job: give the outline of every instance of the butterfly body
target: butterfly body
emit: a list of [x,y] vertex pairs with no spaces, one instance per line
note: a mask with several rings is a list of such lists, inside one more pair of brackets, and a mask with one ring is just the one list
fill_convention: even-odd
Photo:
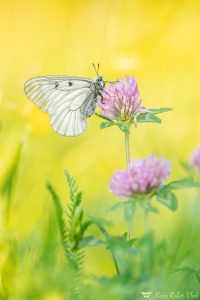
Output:
[[85,109],[83,113],[83,116],[87,118],[94,114],[95,112],[97,102],[100,97],[101,100],[102,96],[101,93],[105,86],[105,84],[102,77],[98,77],[98,78],[94,80],[94,94],[92,94],[90,100],[86,102]]
[[100,98],[105,85],[103,78],[99,76],[95,79],[84,78],[80,77],[56,76],[42,76],[40,77],[36,77],[29,80],[25,83],[25,93],[29,99],[33,101],[37,107],[50,115],[51,125],[56,132],[65,136],[76,136],[82,134],[85,130],[87,126],[87,118],[94,114],[99,96]]

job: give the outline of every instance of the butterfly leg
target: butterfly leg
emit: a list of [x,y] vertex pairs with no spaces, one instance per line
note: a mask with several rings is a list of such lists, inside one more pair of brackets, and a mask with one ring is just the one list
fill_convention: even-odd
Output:
[[104,98],[103,98],[102,94],[99,93],[98,97],[99,97],[98,101],[99,100],[101,104],[105,104],[103,101]]

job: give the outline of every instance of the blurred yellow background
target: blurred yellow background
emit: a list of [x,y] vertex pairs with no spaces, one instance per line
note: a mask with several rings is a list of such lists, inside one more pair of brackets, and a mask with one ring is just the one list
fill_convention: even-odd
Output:
[[[15,189],[10,220],[10,227],[20,239],[31,233],[48,213],[52,205],[45,187],[47,181],[51,181],[66,204],[67,192],[66,182],[63,172],[66,167],[75,178],[84,192],[84,207],[88,213],[111,218],[116,226],[116,231],[122,230],[123,224],[121,213],[104,215],[106,209],[118,200],[108,192],[109,181],[115,170],[125,168],[125,154],[123,133],[113,127],[103,130],[99,129],[100,120],[96,116],[90,117],[88,130],[81,137],[71,138],[59,136],[51,129],[48,116],[39,110],[25,97],[23,89],[24,82],[32,77],[40,75],[73,75],[87,77],[96,77],[92,64],[100,62],[100,74],[107,80],[114,80],[127,74],[136,76],[144,106],[148,108],[173,107],[174,111],[161,115],[162,124],[139,124],[138,129],[132,128],[131,137],[131,156],[141,157],[153,153],[172,159],[173,165],[172,179],[185,175],[178,163],[182,160],[187,160],[192,150],[200,142],[200,54],[200,2],[196,0],[176,0],[172,1],[140,0],[98,0],[56,1],[49,0],[37,1],[8,0],[0,2],[0,136],[1,143],[0,152],[0,175],[5,174],[19,143],[23,143],[22,157]],[[176,221],[178,215],[161,208],[161,216],[152,217],[153,226],[159,225],[163,230],[167,230],[165,224],[170,220],[171,227]],[[91,270],[101,268],[109,269],[105,262],[104,267],[95,265],[95,257],[91,254]],[[140,219],[135,231],[140,234]],[[184,205],[180,203],[180,213]]]

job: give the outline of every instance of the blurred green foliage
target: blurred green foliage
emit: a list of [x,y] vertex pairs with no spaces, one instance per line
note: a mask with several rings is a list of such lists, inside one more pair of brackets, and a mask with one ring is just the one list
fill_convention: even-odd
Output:
[[[183,293],[198,292],[199,286],[199,275],[200,265],[199,252],[200,242],[197,238],[200,226],[197,209],[200,205],[196,201],[196,208],[191,214],[184,214],[184,222],[179,221],[178,230],[169,232],[167,236],[157,237],[156,231],[148,230],[143,236],[127,241],[127,232],[120,236],[114,236],[109,233],[111,224],[102,219],[95,218],[90,216],[88,220],[84,220],[84,213],[82,209],[82,193],[78,192],[78,188],[75,179],[65,172],[69,188],[69,196],[66,204],[67,210],[63,209],[60,199],[50,184],[46,185],[53,199],[54,209],[50,209],[45,219],[43,219],[37,229],[19,244],[10,230],[3,228],[0,241],[1,257],[1,299],[47,299],[51,299],[51,295],[57,299],[102,299],[102,296],[106,299],[141,299],[141,291],[150,291],[155,295],[161,293],[179,292]],[[84,253],[88,247],[93,247],[94,254],[97,246],[107,249],[107,255],[112,259],[117,271],[111,276],[89,274],[84,267]],[[87,234],[91,225],[96,226],[100,230],[96,237]],[[10,176],[13,177],[13,169],[17,162],[13,159],[13,165],[10,169]],[[171,186],[179,188],[177,182]],[[195,195],[198,196],[198,189]]]

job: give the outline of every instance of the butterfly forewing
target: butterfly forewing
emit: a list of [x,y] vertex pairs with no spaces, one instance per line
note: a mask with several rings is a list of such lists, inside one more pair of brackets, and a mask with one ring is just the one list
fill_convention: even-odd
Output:
[[43,77],[36,77],[30,80],[25,83],[25,92],[28,98],[34,102],[37,107],[44,111],[49,113],[51,121],[52,126],[55,131],[62,135],[69,136],[75,136],[79,135],[84,132],[87,126],[87,120],[83,111],[86,102],[96,98],[94,81],[90,79],[78,77],[52,76],[45,76]]

